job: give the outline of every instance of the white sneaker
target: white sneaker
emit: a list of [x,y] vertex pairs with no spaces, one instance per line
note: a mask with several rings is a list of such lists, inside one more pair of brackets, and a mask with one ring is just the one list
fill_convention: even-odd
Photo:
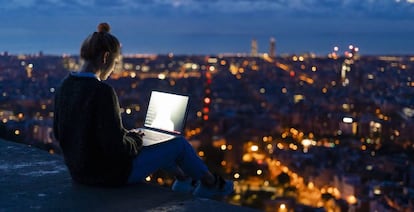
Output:
[[229,180],[224,180],[221,176],[215,175],[215,184],[211,186],[207,186],[201,183],[198,184],[193,193],[194,196],[203,198],[214,199],[219,199],[224,197],[230,194],[234,191],[234,185],[233,181]]
[[176,192],[187,193],[192,193],[195,187],[196,183],[196,182],[191,179],[193,178],[188,177],[187,179],[183,180],[175,180],[173,184],[172,185],[171,189]]

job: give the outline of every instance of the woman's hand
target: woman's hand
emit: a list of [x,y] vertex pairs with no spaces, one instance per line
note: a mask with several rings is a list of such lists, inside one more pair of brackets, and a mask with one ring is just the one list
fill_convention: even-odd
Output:
[[143,136],[145,136],[144,132],[142,130],[138,129],[132,129],[128,131],[128,135],[130,133],[136,134],[134,135],[137,136],[141,138],[141,140]]

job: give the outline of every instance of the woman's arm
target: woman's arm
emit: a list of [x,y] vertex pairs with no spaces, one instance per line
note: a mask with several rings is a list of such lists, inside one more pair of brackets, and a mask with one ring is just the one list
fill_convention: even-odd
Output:
[[140,136],[136,133],[127,131],[123,126],[120,112],[120,108],[117,96],[113,88],[105,84],[101,84],[103,89],[99,89],[97,105],[97,110],[95,114],[97,121],[97,135],[99,142],[102,142],[102,146],[101,148],[109,154],[114,154],[127,155],[133,157],[137,155],[142,147],[142,140]]

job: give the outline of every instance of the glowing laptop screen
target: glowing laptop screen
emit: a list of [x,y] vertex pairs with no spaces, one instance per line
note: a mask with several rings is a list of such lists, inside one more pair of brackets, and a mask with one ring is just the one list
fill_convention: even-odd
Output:
[[148,127],[181,134],[184,128],[186,117],[189,98],[188,96],[169,93],[162,92],[158,91],[152,91],[149,103],[145,121],[144,126]]

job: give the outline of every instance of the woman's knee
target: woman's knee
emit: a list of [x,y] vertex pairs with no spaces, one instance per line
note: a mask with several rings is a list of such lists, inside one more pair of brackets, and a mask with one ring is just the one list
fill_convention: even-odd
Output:
[[190,145],[188,141],[182,136],[179,136],[171,140],[172,143],[174,143],[174,145],[183,146]]

